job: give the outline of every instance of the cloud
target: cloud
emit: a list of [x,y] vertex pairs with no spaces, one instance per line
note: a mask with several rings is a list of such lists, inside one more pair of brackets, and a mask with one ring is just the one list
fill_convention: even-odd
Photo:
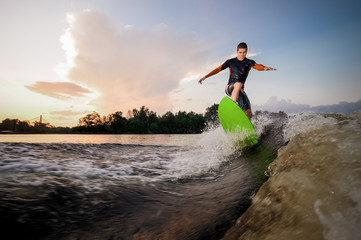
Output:
[[50,112],[51,119],[54,119],[63,121],[74,120],[75,117],[80,117],[80,115],[84,115],[89,113],[92,111],[76,111],[68,110],[64,110],[62,111],[54,111]]
[[70,82],[36,82],[35,84],[26,86],[29,90],[40,93],[41,94],[55,98],[62,99],[69,99],[72,97],[79,97],[86,96],[83,94],[91,93],[91,91],[77,84]]
[[254,57],[262,54],[261,53],[261,52],[248,52],[247,55],[248,58]]
[[[107,16],[87,10],[82,12],[68,14],[69,27],[64,34],[72,39],[77,54],[73,55],[72,65],[67,76],[69,80],[88,87],[98,92],[99,96],[90,103],[100,112],[126,111],[133,108],[137,108],[144,105],[155,111],[165,112],[171,110],[174,102],[170,97],[171,93],[179,88],[181,81],[191,73],[195,73],[201,69],[210,53],[207,43],[195,35],[180,34],[165,25],[161,24],[150,30],[142,30],[130,25],[126,25],[120,29],[115,27]],[[66,52],[67,45],[62,45]]]
[[218,83],[214,82],[208,82],[205,84],[210,85],[216,85]]
[[357,111],[361,109],[361,99],[356,102],[341,102],[337,104],[331,105],[323,105],[311,107],[310,105],[306,104],[296,104],[289,100],[285,100],[283,99],[279,100],[276,96],[272,96],[264,105],[256,105],[252,108],[255,110],[265,110],[273,112],[277,112],[282,111],[288,113],[296,113],[308,111],[327,113],[343,113],[348,114]]
[[264,104],[259,106],[255,105],[254,108],[256,110],[265,110],[273,112],[283,111],[287,113],[295,113],[305,111],[310,111],[311,109],[310,105],[304,104],[296,104],[291,102],[293,101],[289,100],[283,100],[285,99],[278,100],[277,96],[273,96]]
[[174,93],[179,93],[185,90],[183,89],[185,88],[180,88],[182,89],[177,89],[172,92]]
[[71,110],[65,110],[61,111],[53,111],[49,113],[53,115],[69,116],[74,116],[88,113],[91,111],[82,111],[78,112],[80,111],[76,112]]

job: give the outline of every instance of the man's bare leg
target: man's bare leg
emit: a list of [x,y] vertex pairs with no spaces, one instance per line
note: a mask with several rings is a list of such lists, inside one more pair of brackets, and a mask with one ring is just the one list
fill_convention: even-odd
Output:
[[241,82],[236,82],[233,86],[234,88],[231,94],[231,99],[236,103],[237,103],[239,95],[239,93],[243,85]]
[[[231,99],[236,103],[237,103],[239,96],[239,94],[243,85],[241,82],[237,82],[232,86],[234,87],[231,95]],[[249,119],[251,119],[253,115],[251,109],[247,109],[245,112],[245,113]]]
[[249,119],[251,119],[253,115],[251,109],[249,109],[245,111],[245,113]]
[[253,115],[251,109],[247,109],[245,112],[245,113],[249,119],[251,119]]

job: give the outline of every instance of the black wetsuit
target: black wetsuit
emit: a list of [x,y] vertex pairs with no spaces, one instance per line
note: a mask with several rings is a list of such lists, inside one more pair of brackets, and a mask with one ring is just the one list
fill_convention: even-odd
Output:
[[241,61],[236,58],[238,57],[230,59],[229,59],[223,64],[222,65],[221,70],[228,68],[230,69],[230,73],[228,83],[228,85],[232,85],[236,82],[241,82],[242,84],[242,89],[244,89],[244,86],[249,73],[250,69],[256,65],[256,62],[247,58]]
[[237,57],[226,60],[222,65],[215,69],[205,76],[207,78],[218,73],[228,67],[230,71],[228,83],[226,89],[226,93],[229,97],[234,89],[233,85],[237,82],[242,82],[242,88],[239,94],[238,101],[238,105],[244,110],[252,109],[251,108],[250,102],[244,90],[244,86],[250,70],[252,68],[256,69],[260,71],[264,70],[266,68],[262,64],[258,64],[253,60],[246,58],[244,58],[241,62]]

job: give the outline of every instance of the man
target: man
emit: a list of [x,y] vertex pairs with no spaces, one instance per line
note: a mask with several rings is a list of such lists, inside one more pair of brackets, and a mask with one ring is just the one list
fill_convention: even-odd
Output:
[[198,81],[200,85],[207,78],[214,75],[227,68],[230,68],[230,73],[228,83],[225,90],[227,95],[235,102],[244,110],[249,119],[251,119],[252,115],[251,107],[250,102],[244,90],[244,86],[249,72],[251,68],[256,69],[260,71],[277,70],[271,67],[266,67],[261,64],[258,64],[253,60],[246,58],[248,48],[246,43],[242,42],[237,46],[237,57],[228,60],[223,64],[209,73]]

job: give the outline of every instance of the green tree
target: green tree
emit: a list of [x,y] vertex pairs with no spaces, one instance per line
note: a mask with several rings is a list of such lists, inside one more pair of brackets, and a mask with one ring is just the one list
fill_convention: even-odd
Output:
[[34,127],[34,130],[38,133],[44,133],[48,131],[50,127],[51,128],[52,126],[48,123],[43,123],[39,121],[37,121],[33,123]]
[[102,119],[100,115],[96,112],[94,111],[90,114],[88,114],[84,117],[80,119],[79,120],[79,126],[82,126],[90,128],[90,127],[94,127],[101,124],[102,123]]
[[[123,113],[119,111],[102,117],[96,112],[91,113],[80,119],[77,127],[73,128],[73,132],[95,132],[122,133],[149,134],[150,133],[176,134],[193,133],[201,133],[206,126],[206,119],[202,114],[198,114],[191,112],[180,111],[175,114],[169,111],[162,116],[157,116],[155,112],[150,111],[147,107],[143,106],[138,109],[129,110],[127,118],[123,117]],[[216,114],[217,106],[213,106],[207,109],[207,114],[210,116]]]
[[172,133],[185,133],[189,132],[189,119],[187,113],[184,111],[180,111],[175,114],[175,126],[173,130],[172,129]]
[[161,133],[174,133],[175,125],[176,127],[175,121],[175,117],[173,113],[168,111],[161,117],[160,122],[160,127]]
[[152,133],[150,126],[152,126],[153,130],[155,129],[153,128],[157,128],[157,124],[158,122],[156,113],[150,110],[144,106],[142,106],[139,110],[135,109],[134,109],[130,112],[131,111],[128,112],[129,120],[128,118],[129,124],[129,128],[132,132],[141,133]]
[[208,126],[212,128],[215,127],[219,126],[220,122],[219,123],[218,112],[218,108],[219,104],[213,104],[212,106],[208,107],[207,108],[204,117],[206,122]]
[[120,111],[118,111],[112,114],[111,115],[109,120],[111,129],[112,129],[112,132],[117,133],[124,133],[128,132],[127,123],[127,119],[121,115],[124,114]]
[[0,126],[0,129],[3,130],[7,130],[15,132],[17,131],[17,126],[20,121],[19,119],[12,119],[6,118],[8,119],[3,120]]
[[32,127],[29,121],[19,121],[18,124],[18,131],[21,132],[28,132],[32,131]]
[[104,118],[100,116],[98,112],[93,111],[91,114],[88,114],[84,117],[79,119],[79,120],[78,128],[74,129],[81,132],[94,132],[92,133],[100,132],[106,132],[104,121]]
[[128,129],[129,133],[140,134],[146,133],[144,132],[147,130],[143,129],[143,125],[141,121],[139,119],[135,118],[132,118],[128,120]]
[[205,127],[206,125],[205,120],[202,114],[197,114],[193,112],[191,112],[187,114],[188,122],[187,120],[188,126],[186,133],[201,133]]
[[6,130],[14,132],[28,132],[33,131],[33,127],[31,125],[29,121],[21,121],[18,119],[12,119],[6,118],[8,119],[3,120],[0,125],[0,130],[2,131]]

